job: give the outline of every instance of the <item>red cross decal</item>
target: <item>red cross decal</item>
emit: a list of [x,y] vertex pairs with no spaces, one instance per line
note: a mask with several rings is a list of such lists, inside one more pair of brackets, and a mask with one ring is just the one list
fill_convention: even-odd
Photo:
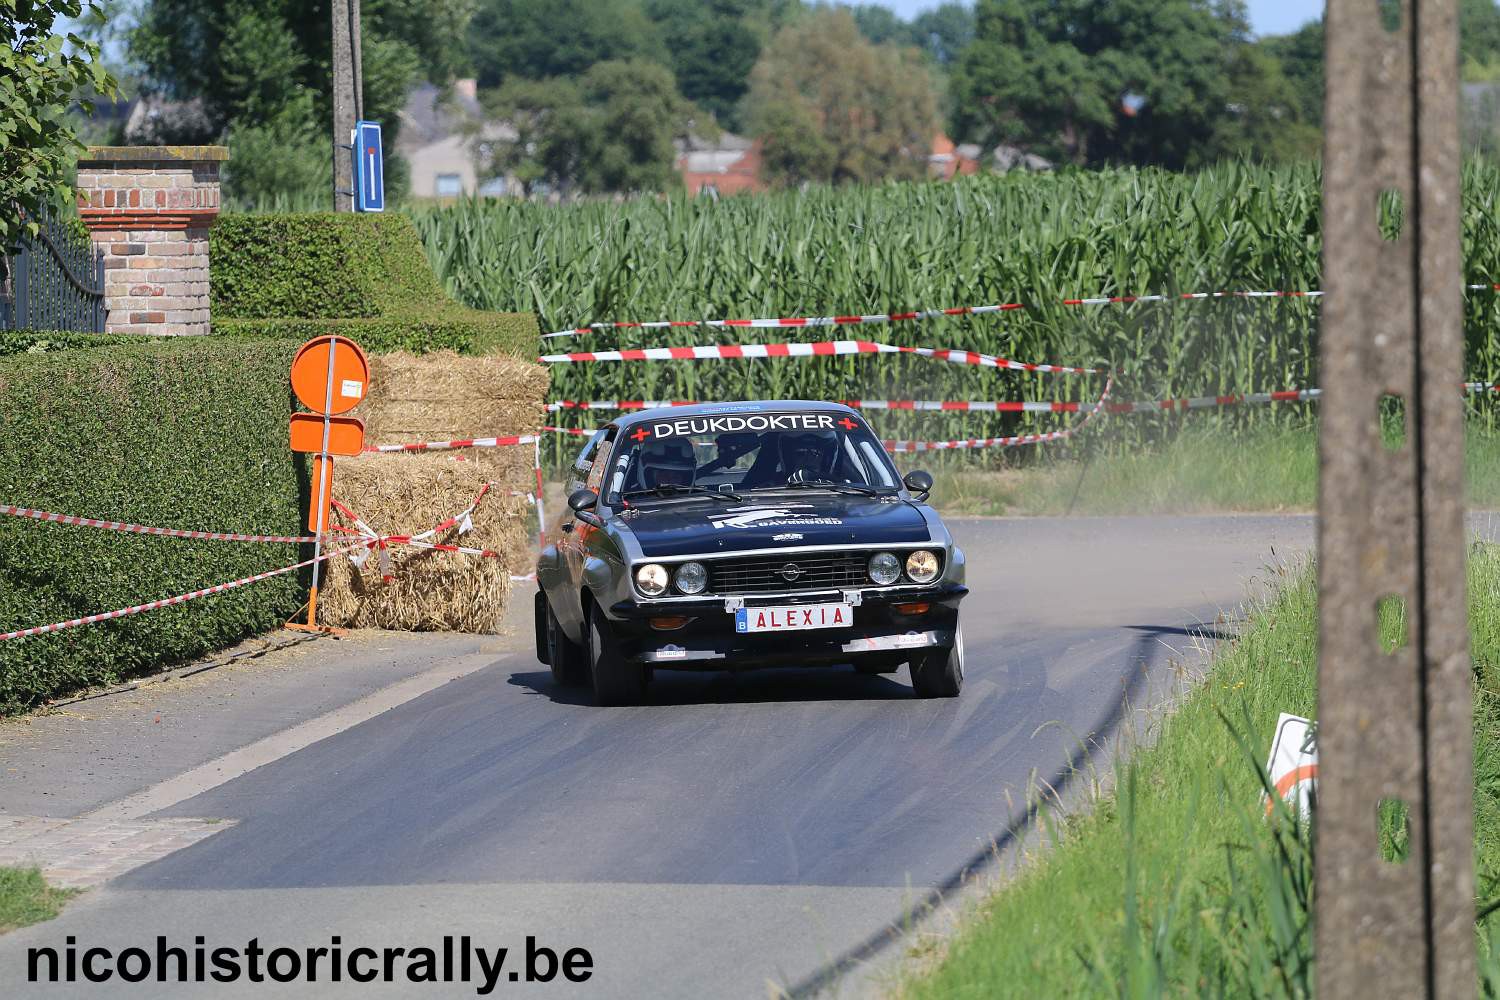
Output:
[[839,426],[843,427],[847,431],[851,431],[857,427],[858,425],[848,417],[844,417],[843,419],[837,422]]
[[629,437],[638,442],[644,441],[652,435],[644,427],[640,428]]

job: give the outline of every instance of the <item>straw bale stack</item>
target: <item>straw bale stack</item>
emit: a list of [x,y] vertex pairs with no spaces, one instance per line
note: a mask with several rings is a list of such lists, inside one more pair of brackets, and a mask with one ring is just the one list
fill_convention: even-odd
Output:
[[[494,550],[501,558],[487,558],[397,545],[388,548],[393,579],[383,581],[378,554],[372,554],[360,569],[344,556],[330,560],[319,596],[319,621],[338,627],[367,627],[404,630],[491,633],[498,630],[511,585],[508,575],[530,573],[534,567],[534,510],[523,497],[514,497],[494,486],[472,516],[473,530],[460,534],[456,526],[438,534],[434,542]],[[379,534],[418,534],[468,508],[489,478],[481,466],[442,455],[388,454],[337,460],[334,495]]]
[[[535,488],[532,446],[420,453],[369,454],[336,460],[334,496],[381,534],[417,534],[466,509],[487,481],[494,485],[472,518],[473,530],[460,536],[456,527],[441,533],[434,541],[493,550],[503,558],[485,558],[398,546],[389,549],[394,580],[384,582],[376,555],[358,569],[344,556],[331,560],[319,596],[320,620],[333,626],[488,633],[498,630],[511,585],[508,575],[532,572],[535,559],[535,509],[511,491],[532,492]],[[398,352],[371,357],[371,394],[356,413],[365,420],[368,444],[388,444],[534,433],[543,421],[548,374],[537,365],[502,356],[470,357],[446,352],[418,356]]]
[[[544,423],[548,373],[540,365],[505,356],[461,356],[449,351],[417,356],[400,351],[371,358],[371,394],[358,413],[365,420],[367,441],[376,445],[533,433]],[[474,449],[464,453],[467,458],[504,474],[522,452],[529,468],[531,461],[530,448],[518,446],[499,449]]]

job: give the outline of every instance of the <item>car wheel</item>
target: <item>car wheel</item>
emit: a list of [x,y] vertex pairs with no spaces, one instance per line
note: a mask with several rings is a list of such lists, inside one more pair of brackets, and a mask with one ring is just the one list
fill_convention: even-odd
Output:
[[638,705],[645,699],[646,675],[644,666],[627,662],[621,655],[602,613],[596,609],[588,618],[588,656],[596,704],[600,706]]
[[557,684],[565,686],[577,686],[587,682],[589,662],[586,651],[581,645],[572,641],[566,636],[549,604],[546,609],[546,634],[549,662],[553,679]]
[[915,694],[921,698],[956,697],[960,693],[964,678],[964,645],[961,627],[955,630],[955,638],[952,648],[931,650],[913,658],[910,664],[911,681]]

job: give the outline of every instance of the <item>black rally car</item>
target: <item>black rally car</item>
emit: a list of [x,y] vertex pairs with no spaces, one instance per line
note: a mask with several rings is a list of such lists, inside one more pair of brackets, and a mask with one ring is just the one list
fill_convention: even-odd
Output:
[[780,401],[703,405],[646,411],[619,418],[589,445],[594,455],[584,485],[567,498],[575,519],[539,557],[535,605],[537,654],[561,684],[591,683],[599,705],[638,703],[655,669],[714,669],[851,664],[861,671],[887,673],[908,662],[914,690],[921,697],[956,697],[963,682],[964,650],[958,607],[964,595],[964,557],[935,511],[924,502],[933,480],[925,472],[911,472],[903,480],[859,413],[845,406],[824,402]]

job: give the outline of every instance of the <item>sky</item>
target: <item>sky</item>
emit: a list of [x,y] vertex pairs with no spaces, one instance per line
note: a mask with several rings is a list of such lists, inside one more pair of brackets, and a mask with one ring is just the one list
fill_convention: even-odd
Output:
[[[1322,0],[1247,0],[1252,28],[1257,34],[1281,34],[1294,31],[1307,21],[1316,19],[1322,12]],[[878,0],[908,19],[921,11],[937,6],[942,0]]]

